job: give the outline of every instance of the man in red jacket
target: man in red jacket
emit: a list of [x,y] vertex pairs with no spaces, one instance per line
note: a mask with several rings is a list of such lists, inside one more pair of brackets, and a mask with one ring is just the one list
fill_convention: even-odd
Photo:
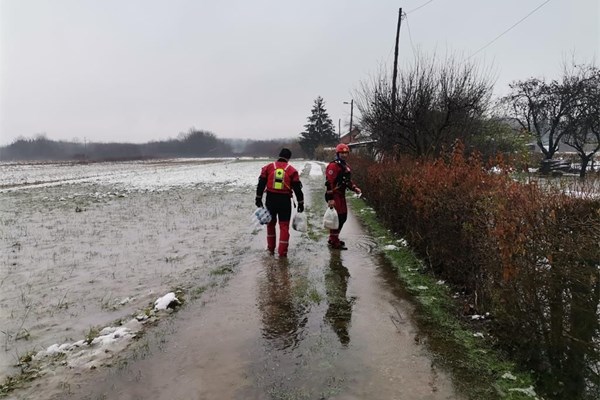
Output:
[[336,147],[336,156],[334,160],[328,164],[326,171],[326,192],[325,197],[329,207],[334,207],[338,214],[339,224],[338,229],[330,229],[330,233],[328,243],[331,248],[337,249],[346,250],[345,242],[339,239],[340,232],[347,218],[347,205],[345,195],[346,189],[349,189],[360,195],[362,190],[351,181],[351,170],[346,161],[350,150],[348,145],[339,143]]
[[288,162],[291,157],[291,151],[284,147],[279,154],[278,160],[268,164],[263,167],[260,174],[256,191],[256,199],[255,203],[257,207],[263,207],[262,196],[266,190],[266,207],[270,213],[272,218],[267,225],[267,248],[270,253],[274,254],[276,243],[276,225],[279,220],[280,236],[278,250],[278,255],[286,258],[289,244],[289,224],[291,216],[291,202],[292,194],[295,193],[298,202],[297,211],[301,214],[304,210],[304,198],[302,190],[302,184],[300,180],[298,171],[292,166]]

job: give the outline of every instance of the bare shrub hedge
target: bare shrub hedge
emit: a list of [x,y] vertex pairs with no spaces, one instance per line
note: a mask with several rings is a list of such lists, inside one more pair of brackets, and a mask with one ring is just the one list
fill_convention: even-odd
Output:
[[403,159],[393,162],[376,162],[356,157],[352,159],[353,173],[366,199],[389,228],[405,237],[413,248],[427,263],[435,273],[455,287],[469,294],[470,312],[490,312],[494,319],[493,334],[502,348],[508,351],[526,367],[535,369],[550,398],[597,398],[600,394],[600,328],[599,324],[600,286],[600,201],[589,195],[579,199],[559,191],[513,181],[500,159],[493,170],[474,155],[467,158],[459,144],[449,156],[434,160]]

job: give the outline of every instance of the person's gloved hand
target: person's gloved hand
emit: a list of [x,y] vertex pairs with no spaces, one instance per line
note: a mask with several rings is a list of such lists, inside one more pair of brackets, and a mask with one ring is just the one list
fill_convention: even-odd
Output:
[[263,198],[257,197],[255,203],[255,205],[259,208],[263,208],[263,204],[262,199]]
[[303,202],[299,202],[297,207],[297,211],[298,213],[302,213],[304,210],[304,206]]

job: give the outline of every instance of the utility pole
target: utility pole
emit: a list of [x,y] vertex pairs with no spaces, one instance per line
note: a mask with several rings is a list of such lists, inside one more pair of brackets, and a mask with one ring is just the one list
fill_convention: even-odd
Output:
[[338,139],[341,139],[341,118],[339,118],[338,121]]
[[398,61],[399,43],[399,37],[401,24],[402,14],[402,8],[399,8],[399,12],[398,19],[396,36],[395,51],[394,65],[393,74],[392,97],[392,113],[395,113],[396,107],[396,94],[397,90],[396,86],[397,72],[398,67],[397,66]]
[[353,99],[351,99],[351,107],[350,124],[350,134],[351,134],[353,126]]
[[351,106],[350,123],[349,132],[353,131],[352,130],[353,122],[353,99],[351,99],[351,102],[343,102],[343,104],[350,104]]

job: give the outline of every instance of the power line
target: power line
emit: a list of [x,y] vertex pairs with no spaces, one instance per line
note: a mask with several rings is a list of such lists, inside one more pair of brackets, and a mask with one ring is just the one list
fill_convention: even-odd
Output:
[[409,38],[413,54],[413,57],[415,57],[415,49],[412,38],[410,27],[407,15],[405,14],[404,13],[404,17],[406,20],[407,26]]
[[510,27],[496,37],[485,45],[469,56],[468,58],[470,58],[474,56],[483,50],[488,47],[501,37],[507,33],[518,25],[538,10],[550,1],[551,0],[546,0],[546,1],[538,6],[533,10]]
[[425,6],[434,1],[435,0],[430,0],[420,6],[405,13],[407,14],[411,13],[420,9],[421,8],[425,7]]

